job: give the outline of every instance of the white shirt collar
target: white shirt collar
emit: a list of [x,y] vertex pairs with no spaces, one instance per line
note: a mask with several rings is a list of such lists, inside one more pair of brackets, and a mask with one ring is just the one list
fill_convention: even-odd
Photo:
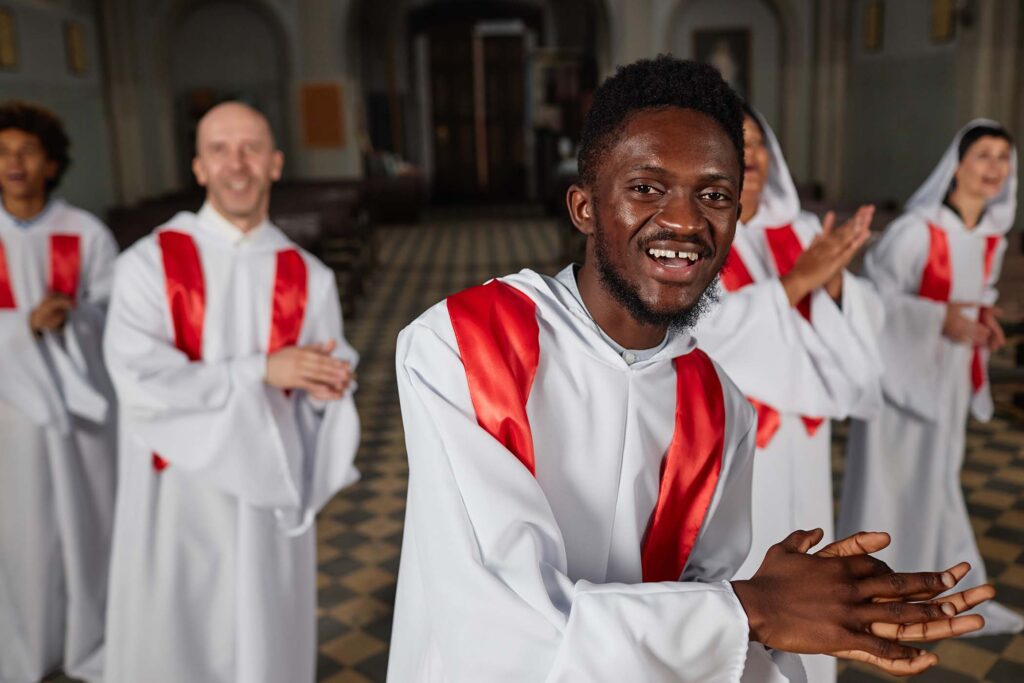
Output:
[[243,231],[226,219],[211,205],[209,201],[205,201],[197,214],[198,222],[201,227],[221,236],[235,246],[239,246],[253,241],[255,235],[269,226],[269,219],[265,217],[261,223],[249,231]]

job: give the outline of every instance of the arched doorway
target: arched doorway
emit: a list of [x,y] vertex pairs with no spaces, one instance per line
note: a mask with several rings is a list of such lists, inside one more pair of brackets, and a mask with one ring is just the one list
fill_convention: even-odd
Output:
[[279,146],[287,147],[287,63],[285,38],[275,20],[260,4],[238,0],[215,0],[197,4],[184,12],[173,30],[170,46],[170,83],[173,102],[175,147],[178,151],[180,179],[186,188],[192,184],[191,161],[195,143],[195,131],[198,120],[214,104],[229,99],[244,101],[265,113],[276,135]]

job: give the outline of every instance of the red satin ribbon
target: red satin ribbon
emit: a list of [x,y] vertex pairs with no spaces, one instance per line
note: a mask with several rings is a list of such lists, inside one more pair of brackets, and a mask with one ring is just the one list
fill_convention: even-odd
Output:
[[[980,391],[987,381],[985,364],[981,347],[975,347],[972,354],[971,375],[973,393]],[[987,285],[991,277],[996,250],[1003,238],[999,236],[986,236],[983,283]],[[982,307],[979,311],[979,320],[987,309]]]
[[952,273],[948,239],[946,232],[936,225],[929,223],[929,250],[927,260],[922,274],[919,292],[921,297],[944,303],[948,302],[950,297],[952,281]]
[[[944,303],[949,302],[952,288],[952,267],[947,233],[935,224],[929,223],[929,250],[927,260],[922,275],[919,293],[921,297]],[[973,350],[970,369],[971,384],[973,393],[977,393],[986,383],[986,372],[982,349],[976,346]],[[983,269],[983,283],[987,284],[991,277],[996,251],[1003,238],[999,236],[986,236]],[[983,308],[979,313],[979,320],[982,313]]]
[[272,304],[272,311],[270,335],[268,345],[268,353],[272,353],[284,347],[295,345],[298,341],[304,318],[307,302],[307,265],[296,248],[278,251],[276,258],[276,268]]
[[[501,443],[535,476],[535,447],[525,407],[539,363],[539,333],[535,304],[524,293],[497,280],[448,297],[447,306],[466,374],[474,409],[479,425]],[[715,368],[704,352],[697,350],[675,360],[677,379],[676,428],[662,467],[658,499],[641,550],[644,581],[678,580],[698,535],[720,475],[724,439],[725,411],[721,387]]]
[[7,265],[5,250],[2,240],[0,240],[0,309],[11,309],[16,308],[16,303],[10,278],[10,274]]
[[674,359],[677,376],[677,394],[674,434],[663,464],[658,500],[642,545],[642,568],[644,582],[676,581],[680,578],[704,520],[720,475],[724,447],[725,409],[721,384],[713,364],[703,351],[696,349],[690,353]]
[[536,474],[532,433],[526,412],[526,404],[539,362],[539,330],[534,302],[520,291],[495,279],[487,284],[465,290],[447,298],[447,306],[466,373],[471,397],[479,424],[519,459],[532,475]]
[[[770,250],[779,276],[784,276],[790,272],[804,249],[791,224],[775,228],[766,228],[764,232]],[[810,295],[803,298],[797,305],[797,309],[807,321],[811,323],[811,304]]]
[[[268,353],[272,353],[284,347],[295,345],[298,340],[302,326],[307,302],[307,266],[296,248],[277,252],[275,279],[272,300],[272,312],[270,336],[268,344]],[[291,390],[284,389],[285,396],[291,396]]]
[[756,442],[757,447],[763,449],[767,447],[775,435],[781,425],[781,417],[778,411],[768,405],[748,396],[747,399],[754,408],[756,412],[757,419]]
[[[202,267],[197,248],[191,236],[186,233],[165,229],[156,236],[161,250],[164,270],[166,296],[173,323],[175,346],[187,355],[190,361],[199,361],[202,356],[202,340],[205,310],[205,288]],[[153,452],[153,467],[159,472],[166,468],[169,463]]]
[[735,248],[731,248],[728,253],[720,275],[721,282],[727,291],[732,292],[753,283],[753,279],[739,254]]
[[73,300],[76,298],[80,274],[81,260],[79,235],[73,234],[55,234],[50,235],[50,279],[49,288],[51,292],[65,295]]
[[[782,263],[787,264],[786,273],[790,270],[803,249],[790,224],[781,228],[769,229],[766,232],[776,265],[782,275]],[[769,405],[748,396],[748,400],[755,409],[757,416],[756,446],[764,450],[770,443],[781,425],[781,417],[778,411]],[[734,249],[730,249],[721,273],[721,280],[726,290],[732,292],[740,289],[753,283],[753,279],[738,252]],[[807,435],[813,437],[824,421],[823,418],[801,416]],[[810,302],[808,296],[800,304],[807,304],[805,312],[802,308],[801,313],[810,323]],[[794,248],[798,249],[795,256],[791,253]]]

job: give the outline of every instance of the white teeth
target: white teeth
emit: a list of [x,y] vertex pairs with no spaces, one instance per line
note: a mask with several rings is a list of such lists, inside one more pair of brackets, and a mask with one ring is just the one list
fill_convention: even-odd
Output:
[[696,262],[699,258],[699,255],[695,252],[686,252],[652,248],[647,251],[650,255],[656,258],[681,259],[686,259],[692,262]]

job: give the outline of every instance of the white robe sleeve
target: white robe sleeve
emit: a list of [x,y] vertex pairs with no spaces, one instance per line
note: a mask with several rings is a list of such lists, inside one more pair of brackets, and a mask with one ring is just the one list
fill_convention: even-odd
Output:
[[884,306],[885,320],[878,342],[883,364],[882,385],[885,395],[894,403],[926,419],[936,419],[941,398],[940,383],[945,345],[942,332],[946,309],[946,304],[918,296],[921,276],[928,251],[928,232],[916,217],[908,215],[891,225],[877,244],[866,255],[864,272],[876,287]]
[[[260,353],[217,361],[192,361],[175,346],[164,289],[163,271],[156,242],[150,238],[129,250],[118,260],[104,344],[107,365],[114,383],[128,436],[147,458],[152,451],[178,469],[202,473],[204,481],[252,505],[298,512],[303,505],[302,483],[306,476],[299,431],[290,412],[291,404],[279,390],[264,384],[266,354]],[[131,455],[138,455],[138,448],[130,446]]]
[[[342,488],[356,481],[359,475],[353,464],[360,438],[360,425],[353,395],[357,387],[353,383],[340,400],[325,402],[312,399],[304,392],[299,392],[299,400],[295,402],[296,418],[308,458],[304,468],[303,504],[305,525],[312,522],[314,515]],[[311,288],[320,294],[321,299],[307,316],[303,327],[302,342],[307,343],[334,340],[338,343],[332,356],[349,362],[354,370],[358,362],[358,354],[348,343],[344,335],[340,301],[333,273],[325,270],[321,275],[322,283],[317,283]]]
[[700,346],[722,367],[745,394],[782,412],[825,417],[845,417],[848,407],[856,402],[858,389],[835,363],[833,353],[791,305],[779,278],[771,278],[747,286],[733,292],[722,292],[719,301],[698,325],[694,334]]
[[62,398],[53,374],[46,361],[42,347],[30,329],[29,320],[32,308],[20,306],[12,309],[0,309],[0,392],[0,400],[14,406],[28,417],[34,424],[52,427],[62,433],[67,433],[69,422]]
[[[727,581],[711,583],[673,582],[631,584],[596,584],[567,577],[566,553],[560,530],[539,484],[515,457],[478,425],[471,407],[455,397],[468,397],[463,367],[457,351],[426,326],[415,323],[399,337],[397,359],[398,382],[410,464],[410,477],[403,573],[423,598],[422,604],[405,606],[431,622],[430,632],[447,681],[682,681],[721,682],[741,680],[748,648],[748,625],[745,613]],[[395,662],[391,663],[400,678],[402,667],[416,667],[421,663]]]
[[[840,407],[839,414],[832,417],[853,417],[868,419],[875,416],[881,408],[881,374],[882,366],[881,353],[878,347],[878,336],[884,323],[884,310],[880,299],[871,282],[844,270],[840,306],[836,303],[823,287],[811,293],[811,319],[813,332],[828,351],[835,370],[845,376],[852,391],[848,395],[852,401]],[[804,243],[808,245],[821,230],[820,221],[812,214],[803,212],[798,223]]]
[[111,408],[112,391],[102,358],[102,339],[107,306],[112,285],[117,246],[113,237],[105,227],[97,224],[96,229],[83,233],[84,261],[76,307],[70,313],[62,330],[44,333],[42,340],[51,359],[56,380],[59,384],[69,412],[94,423],[101,423],[106,420]]

